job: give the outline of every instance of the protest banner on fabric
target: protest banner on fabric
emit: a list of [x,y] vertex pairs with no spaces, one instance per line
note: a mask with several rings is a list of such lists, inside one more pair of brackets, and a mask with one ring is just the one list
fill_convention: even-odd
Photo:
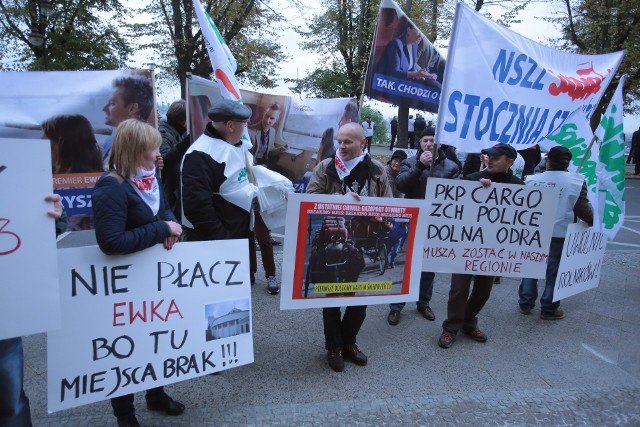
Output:
[[624,51],[600,55],[580,55],[555,50],[536,43],[492,21],[460,2],[456,9],[440,103],[436,135],[436,142],[452,145],[462,152],[477,153],[498,143],[511,144],[517,151],[534,145],[556,128],[578,107],[582,107],[586,117],[591,116],[624,56]]
[[624,103],[622,91],[626,75],[623,75],[605,113],[602,117],[599,125],[595,132],[596,135],[601,142],[597,172],[598,176],[598,210],[594,214],[594,225],[595,229],[607,235],[610,239],[614,239],[624,221],[625,211],[625,178],[626,174],[625,167],[625,157],[624,153],[625,139],[623,131],[623,107]]
[[96,247],[59,249],[60,294],[62,305],[62,328],[48,335],[48,411],[57,411],[221,371],[253,362],[253,350],[248,249],[246,240],[217,241],[177,243],[169,252],[160,245],[129,255],[106,256]]
[[[291,180],[297,192],[305,192],[310,173],[318,162],[318,156],[325,158],[334,154],[338,127],[349,122],[359,122],[357,105],[354,98],[320,99],[305,99],[240,90],[244,105],[252,109],[253,114],[249,120],[248,131],[251,142],[256,148],[254,157],[257,164],[262,164]],[[205,126],[210,121],[207,114],[211,105],[223,97],[215,82],[195,76],[187,79],[188,107],[187,115],[192,141],[204,133]]]
[[572,155],[572,158],[568,168],[568,172],[576,172],[579,168],[579,173],[583,175],[587,184],[588,194],[588,198],[594,209],[594,212],[597,211],[598,202],[597,191],[598,181],[597,168],[599,153],[599,144],[593,144],[589,150],[589,145],[593,138],[593,133],[581,107],[572,112],[562,124],[559,128],[555,130],[540,142],[540,147],[545,151],[549,151],[552,147],[560,145],[570,150]]
[[52,330],[60,326],[60,305],[58,285],[54,218],[48,217],[47,212],[53,209],[50,202],[45,202],[45,196],[52,194],[51,177],[51,164],[49,142],[42,140],[20,139],[0,139],[0,235],[0,269],[2,276],[0,291],[0,339],[4,339]]
[[423,271],[466,274],[495,275],[510,277],[544,278],[559,192],[556,188],[531,187],[522,185],[492,183],[490,187],[484,188],[478,181],[452,180],[429,178],[427,185],[426,197],[432,200],[425,237]]
[[607,244],[607,238],[605,234],[597,232],[591,227],[582,222],[569,224],[567,231],[557,275],[553,298],[554,302],[597,287],[600,280],[602,264]]
[[[104,165],[101,147],[110,143],[114,126],[109,119],[111,98],[119,89],[113,85],[117,79],[131,80],[142,79],[153,89],[154,85],[153,71],[148,70],[116,70],[112,71],[69,71],[0,73],[0,80],[3,90],[0,94],[0,138],[46,138],[50,140],[51,160],[50,168],[54,171],[54,192],[62,196],[62,203],[69,218],[66,232],[93,229],[93,216],[91,208],[91,193],[95,183],[104,170]],[[155,99],[149,99],[151,111],[146,120],[156,127]]]
[[371,98],[397,105],[437,113],[440,100],[440,95],[445,66],[445,61],[433,45],[406,15],[394,0],[383,0],[380,4],[377,24],[365,79],[364,93]]
[[284,259],[292,261],[283,264],[282,275],[281,309],[293,309],[377,304],[418,300],[422,245],[429,200],[418,200],[362,197],[360,203],[350,196],[338,195],[296,194],[289,199],[286,223],[292,225],[285,228]]

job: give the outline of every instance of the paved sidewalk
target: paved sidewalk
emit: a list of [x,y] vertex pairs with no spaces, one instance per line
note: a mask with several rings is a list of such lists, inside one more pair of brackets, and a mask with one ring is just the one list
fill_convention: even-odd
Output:
[[[488,333],[489,341],[481,345],[461,335],[448,351],[437,347],[437,341],[445,315],[450,275],[437,274],[432,305],[438,320],[429,322],[419,315],[412,303],[406,304],[399,326],[389,326],[386,321],[388,306],[370,306],[359,339],[360,346],[370,358],[368,366],[361,368],[348,362],[344,373],[335,373],[327,367],[323,342],[321,309],[279,311],[279,297],[268,296],[262,272],[253,290],[255,363],[221,373],[167,386],[169,394],[185,403],[188,408],[181,417],[170,418],[146,411],[143,393],[136,394],[136,408],[144,426],[225,426],[252,425],[327,426],[412,425],[437,426],[502,425],[519,426],[636,426],[640,425],[640,268],[640,253],[619,251],[606,254],[600,287],[563,301],[566,318],[559,321],[541,321],[537,309],[529,316],[520,315],[517,303],[517,279],[503,278],[481,314],[479,326]],[[116,426],[108,401],[51,414],[46,414],[46,342],[44,334],[25,338],[26,377],[25,387],[31,403],[35,426]],[[283,254],[276,254],[279,272]]]

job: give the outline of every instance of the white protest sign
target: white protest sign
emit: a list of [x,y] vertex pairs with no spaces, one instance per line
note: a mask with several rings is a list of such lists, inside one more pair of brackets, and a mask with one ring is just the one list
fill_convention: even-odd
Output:
[[531,187],[522,185],[493,183],[486,189],[478,181],[452,180],[430,178],[427,183],[426,197],[432,200],[428,221],[424,251],[423,271],[466,274],[475,274],[492,276],[544,278],[559,192],[556,188]]
[[586,117],[590,117],[608,86],[624,56],[624,51],[598,55],[575,54],[550,48],[530,40],[492,21],[459,1],[456,9],[440,101],[436,135],[437,143],[453,145],[461,152],[477,153],[498,143],[510,144],[517,150],[532,146],[554,130],[577,108],[582,108]]
[[606,235],[593,231],[593,227],[589,227],[583,222],[569,224],[563,248],[562,255],[558,270],[554,292],[554,302],[594,288],[599,284],[603,258],[606,249],[607,239]]
[[204,375],[253,362],[253,351],[248,246],[246,240],[215,241],[178,243],[169,252],[160,245],[130,255],[106,256],[96,247],[61,249],[59,253],[60,289],[62,305],[62,329],[48,334],[48,411],[57,411]]
[[0,340],[56,329],[60,324],[60,304],[58,286],[54,219],[47,215],[47,211],[54,209],[52,204],[44,200],[46,196],[53,193],[49,142],[45,140],[0,139],[0,239],[0,270],[2,277],[0,288]]
[[418,300],[422,244],[429,201],[404,199],[362,197],[360,201],[345,195],[293,194],[289,199],[286,222],[284,249],[282,277],[281,309],[294,309],[379,304],[385,303],[414,301]]

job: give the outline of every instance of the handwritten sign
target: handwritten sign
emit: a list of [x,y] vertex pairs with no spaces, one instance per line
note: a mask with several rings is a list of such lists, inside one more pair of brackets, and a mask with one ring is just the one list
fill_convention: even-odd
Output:
[[563,248],[562,256],[558,270],[554,292],[554,302],[597,287],[600,281],[602,264],[608,238],[602,233],[594,232],[592,227],[588,227],[585,223],[569,224]]
[[0,269],[2,276],[0,291],[0,339],[4,339],[51,330],[60,325],[60,305],[58,287],[54,220],[46,214],[52,208],[52,204],[44,201],[45,197],[53,192],[51,186],[51,164],[49,142],[44,140],[0,139],[0,239]]
[[281,302],[281,309],[290,309],[374,304],[413,301],[418,299],[421,256],[421,240],[415,237],[424,235],[429,201],[418,200],[363,197],[360,202],[349,196],[306,194],[295,194],[289,201],[286,221],[288,225],[285,229],[284,259],[295,261],[283,264]]
[[540,278],[544,279],[559,192],[554,188],[543,188],[520,185],[494,183],[488,188],[482,187],[478,181],[464,181],[429,178],[426,195],[432,202],[428,220],[424,250],[423,270],[434,272]]
[[216,241],[179,243],[169,252],[159,245],[134,254],[121,256],[106,256],[96,247],[60,249],[59,256],[62,310],[62,329],[48,334],[48,391],[50,411],[57,411],[204,375],[253,362],[253,349],[247,240]]

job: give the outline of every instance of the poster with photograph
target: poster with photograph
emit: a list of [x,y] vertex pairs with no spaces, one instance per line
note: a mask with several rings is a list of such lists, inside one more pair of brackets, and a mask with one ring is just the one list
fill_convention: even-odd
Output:
[[[253,111],[248,124],[248,134],[253,146],[252,153],[256,165],[263,165],[283,175],[292,181],[296,192],[305,192],[311,172],[318,162],[335,154],[337,143],[337,130],[341,125],[351,122],[359,123],[359,115],[355,98],[317,99],[300,99],[292,97],[241,90],[243,103]],[[188,97],[188,120],[191,138],[194,140],[204,133],[205,127],[210,120],[207,113],[212,104],[221,98],[220,91],[215,82],[195,76],[187,79]]]
[[377,304],[417,300],[422,258],[422,240],[420,236],[424,236],[429,200],[418,200],[362,197],[360,202],[351,196],[337,195],[295,194],[290,198],[287,212],[285,236],[284,259],[295,261],[284,264],[282,274],[281,309],[293,309]]
[[96,247],[59,249],[60,296],[62,305],[62,328],[48,334],[48,411],[57,411],[185,380],[252,363],[254,359],[253,348],[248,247],[246,239],[198,242],[180,242],[169,251],[160,245],[129,255],[106,256]]
[[[149,70],[116,70],[112,71],[78,71],[16,72],[0,73],[0,80],[3,90],[0,94],[0,138],[41,139],[50,141],[51,165],[55,193],[61,195],[64,208],[69,218],[66,232],[94,229],[91,205],[91,193],[96,181],[104,171],[113,131],[120,122],[132,117],[145,117],[150,124],[156,126],[157,118],[153,72]],[[123,99],[132,99],[137,106],[129,109]]]
[[52,330],[60,326],[60,304],[57,271],[55,220],[46,213],[53,209],[53,204],[45,201],[45,197],[52,193],[49,144],[45,140],[18,139],[0,139],[0,225],[0,327],[0,340]]
[[438,111],[445,67],[445,60],[421,30],[412,22],[394,0],[383,0],[380,4],[375,34],[365,79],[365,94],[371,98],[392,104],[436,113]]
[[485,188],[477,181],[453,180],[429,178],[425,195],[432,201],[424,243],[424,260],[422,267],[424,271],[511,277],[544,278],[548,258],[559,191],[557,188],[494,183]]
[[603,260],[607,244],[607,236],[602,233],[594,232],[593,228],[582,222],[578,223],[569,224],[563,248],[555,285],[553,302],[557,301],[577,294],[598,287],[601,275]]

